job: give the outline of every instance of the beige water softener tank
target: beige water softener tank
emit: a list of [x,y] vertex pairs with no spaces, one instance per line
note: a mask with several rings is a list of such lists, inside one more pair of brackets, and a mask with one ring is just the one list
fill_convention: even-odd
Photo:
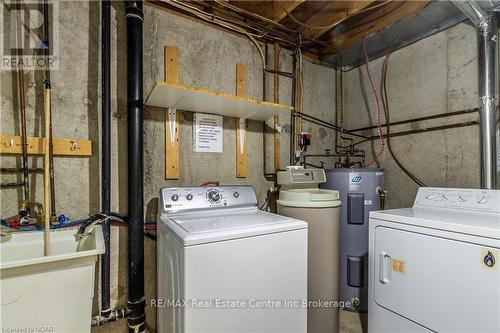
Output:
[[[339,245],[340,223],[340,208],[341,204],[338,191],[321,189],[317,185],[326,181],[326,176],[323,169],[289,168],[285,171],[278,173],[278,183],[281,187],[278,203],[278,214],[306,221],[308,225],[308,301],[307,329],[308,333],[339,333],[339,310],[337,302],[339,298],[339,272],[340,266]],[[318,301],[324,302],[320,305]]]

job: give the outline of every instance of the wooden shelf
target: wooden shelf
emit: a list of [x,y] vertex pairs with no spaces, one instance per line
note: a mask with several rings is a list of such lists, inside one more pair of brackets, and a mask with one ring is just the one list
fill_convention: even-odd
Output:
[[152,106],[166,108],[175,108],[180,110],[205,113],[256,120],[265,120],[274,116],[288,116],[293,107],[269,102],[259,101],[249,98],[221,93],[205,89],[160,81],[157,81],[147,98],[145,104]]

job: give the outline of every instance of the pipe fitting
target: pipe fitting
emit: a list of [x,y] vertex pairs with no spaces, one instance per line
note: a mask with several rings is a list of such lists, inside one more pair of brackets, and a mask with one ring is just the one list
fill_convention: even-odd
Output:
[[381,210],[385,210],[385,201],[387,193],[387,190],[386,190],[380,186],[376,188],[376,191],[379,196],[379,209]]
[[116,310],[111,310],[108,315],[103,315],[104,310],[100,315],[93,316],[91,319],[91,327],[100,326],[110,322],[115,321],[118,319],[124,318],[128,316],[130,314],[130,310],[127,308],[124,308]]
[[485,96],[481,96],[480,98],[479,96],[479,101],[480,107],[495,107],[496,105],[497,98],[493,97]]

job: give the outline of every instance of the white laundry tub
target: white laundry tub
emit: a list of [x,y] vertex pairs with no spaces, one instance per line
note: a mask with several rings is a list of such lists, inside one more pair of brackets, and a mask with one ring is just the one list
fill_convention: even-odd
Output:
[[0,325],[2,332],[53,332],[57,333],[78,332],[90,332],[90,323],[94,290],[95,264],[100,254],[104,253],[104,243],[101,226],[96,226],[92,232],[81,242],[75,241],[76,228],[52,230],[50,237],[51,247],[50,256],[44,256],[43,232],[17,232],[0,236],[0,250],[1,256],[0,269],[1,308]]

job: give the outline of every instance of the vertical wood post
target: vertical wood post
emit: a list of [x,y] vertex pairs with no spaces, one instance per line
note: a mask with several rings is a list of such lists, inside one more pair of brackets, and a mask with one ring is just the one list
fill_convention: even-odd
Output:
[[[236,177],[243,178],[247,177],[247,143],[246,120],[244,119],[236,118]],[[244,64],[237,64],[236,69],[236,95],[242,97],[247,97],[247,66]]]
[[44,255],[49,257],[50,253],[50,217],[51,209],[50,186],[50,142],[51,116],[51,87],[47,82],[44,91],[44,103],[45,121],[44,119],[45,127],[44,154],[44,223],[45,227],[44,232]]
[[[179,112],[173,108],[166,109],[165,132],[165,179],[179,179],[180,175],[180,169],[179,165],[180,161],[179,134]],[[165,82],[173,84],[179,84],[179,49],[175,47],[165,46],[164,49],[164,60]]]

